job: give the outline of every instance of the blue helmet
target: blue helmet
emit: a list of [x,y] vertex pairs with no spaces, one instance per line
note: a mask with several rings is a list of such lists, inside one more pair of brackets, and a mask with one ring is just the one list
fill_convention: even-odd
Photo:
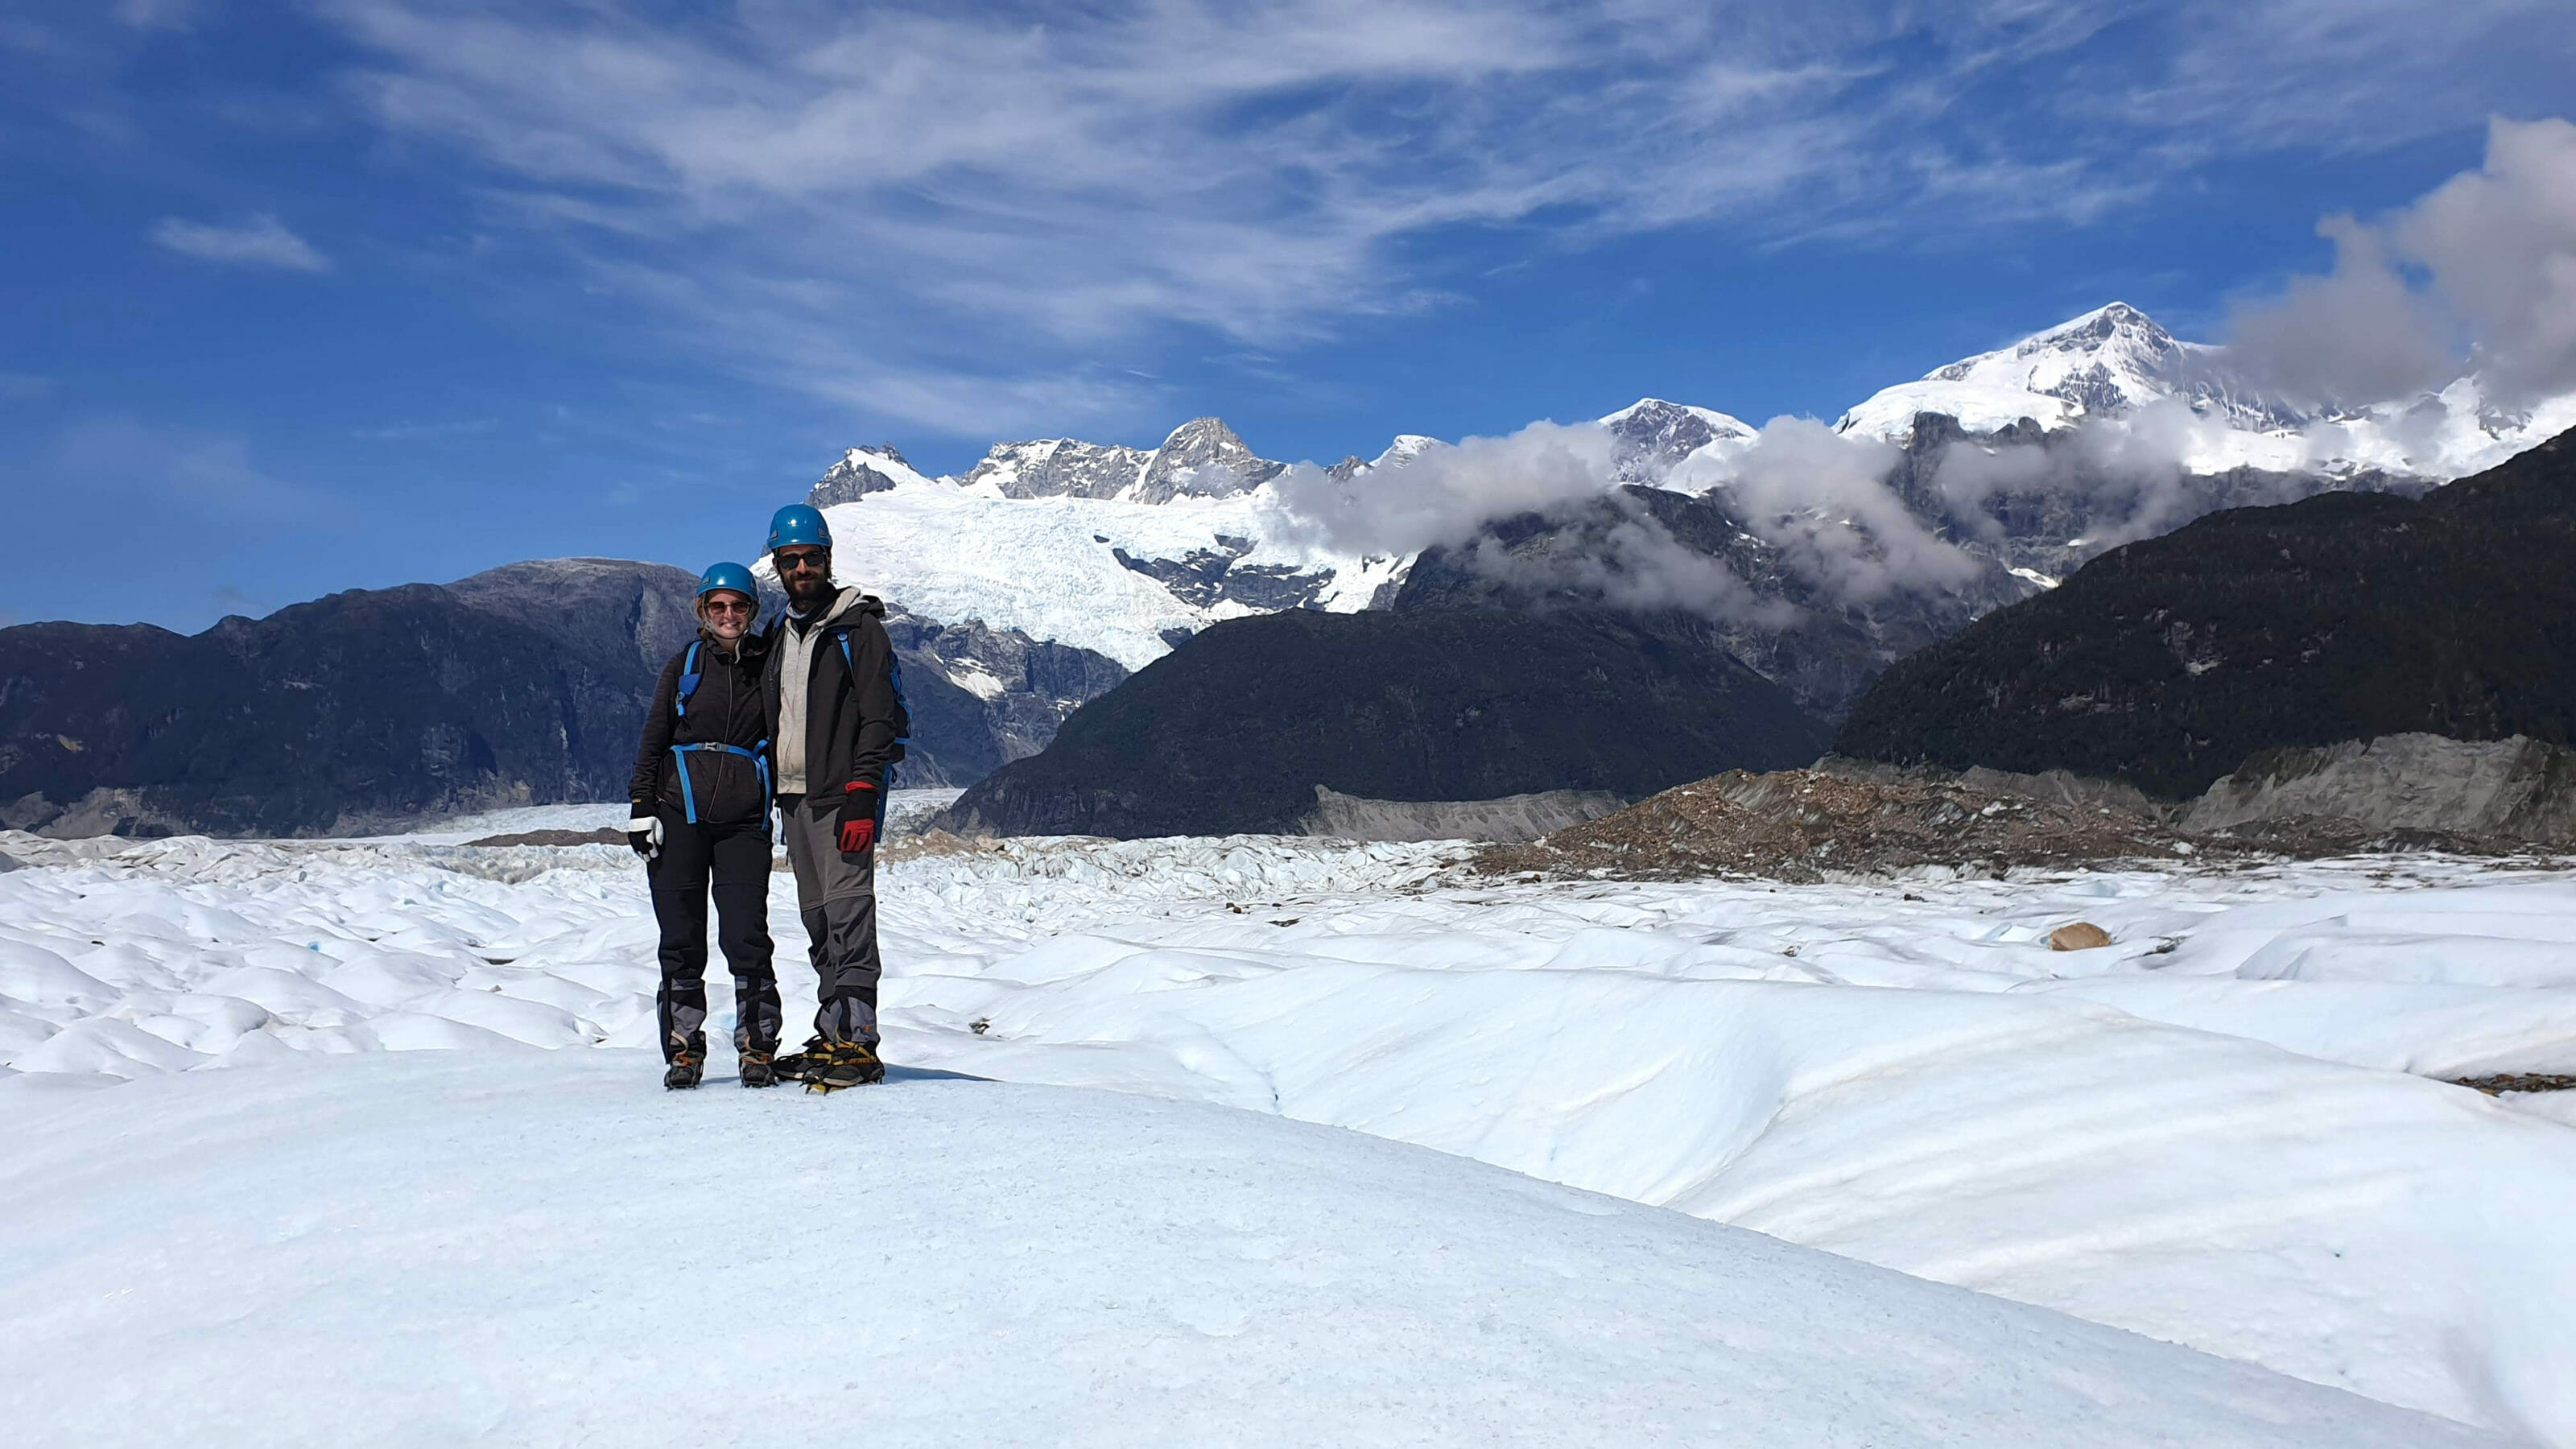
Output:
[[702,576],[696,595],[701,599],[711,592],[730,591],[739,593],[757,603],[759,594],[756,582],[748,568],[735,562],[719,562],[709,566]]
[[782,547],[794,545],[820,546],[829,549],[832,544],[830,532],[822,514],[814,507],[803,504],[783,506],[773,515],[768,536],[766,552],[773,552]]

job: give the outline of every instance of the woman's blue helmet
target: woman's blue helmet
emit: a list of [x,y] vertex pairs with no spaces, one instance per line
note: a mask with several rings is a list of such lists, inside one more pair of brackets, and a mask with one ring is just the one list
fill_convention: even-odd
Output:
[[730,562],[718,562],[708,567],[702,575],[697,595],[701,600],[710,593],[718,591],[736,592],[756,602],[759,597],[756,581],[748,568],[738,563]]
[[801,545],[831,548],[832,542],[828,527],[821,512],[810,505],[796,504],[782,507],[773,514],[765,552],[774,552],[781,547]]

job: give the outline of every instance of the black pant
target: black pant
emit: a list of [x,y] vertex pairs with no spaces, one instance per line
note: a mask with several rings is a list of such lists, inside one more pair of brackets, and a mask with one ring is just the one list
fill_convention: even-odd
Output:
[[773,944],[765,923],[771,866],[771,843],[765,818],[724,825],[688,824],[677,810],[657,811],[664,828],[662,851],[648,867],[651,897],[660,930],[658,1011],[662,1048],[667,1060],[684,1051],[702,1059],[707,1002],[704,975],[707,958],[707,903],[711,892],[718,917],[720,947],[734,978],[737,1009],[736,1049],[774,1052],[781,1032],[781,1004],[772,964]]

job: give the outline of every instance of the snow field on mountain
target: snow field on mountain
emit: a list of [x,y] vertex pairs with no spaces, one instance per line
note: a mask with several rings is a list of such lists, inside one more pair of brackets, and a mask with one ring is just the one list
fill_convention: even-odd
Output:
[[847,1096],[642,1089],[631,1053],[531,1058],[419,1053],[160,1078],[102,1094],[38,1090],[9,1097],[13,1146],[0,1171],[0,1402],[19,1436],[37,1443],[559,1443],[760,1445],[830,1438],[885,1445],[1748,1444],[2420,1446],[2498,1442],[2474,1431],[2118,1331],[1394,1142],[1199,1104],[897,1071],[885,1085]]
[[2235,373],[2225,348],[2176,339],[2134,308],[2116,302],[2005,347],[1947,365],[1918,380],[1892,385],[1845,412],[1835,425],[1837,432],[1901,442],[1911,437],[1918,414],[1948,414],[1970,432],[1995,433],[2026,419],[2053,433],[2083,426],[2104,456],[2210,473],[2245,467],[2279,472],[2376,470],[2443,481],[2484,470],[2576,424],[2576,394],[2540,400],[2520,415],[2490,406],[2475,376],[2458,379],[2439,391],[2338,410],[2305,409],[2265,395]]
[[1113,548],[1140,559],[1183,560],[1195,552],[1220,550],[1219,536],[1252,542],[1243,564],[1336,571],[1318,602],[1331,611],[1356,612],[1397,572],[1398,562],[1335,554],[1289,538],[1271,498],[1259,492],[1219,498],[1182,497],[1158,504],[1070,497],[1008,498],[989,482],[970,487],[932,479],[904,484],[825,510],[834,537],[836,575],[928,619],[1021,630],[1034,638],[1093,649],[1137,670],[1170,650],[1164,630],[1188,630],[1256,611],[1228,600],[1203,608],[1179,599],[1154,578],[1118,563]]
[[[1518,884],[1459,877],[1454,847],[1259,840],[1009,843],[992,851],[902,855],[883,872],[890,1060],[1018,1082],[1112,1088],[1357,1129],[2057,1309],[2468,1421],[2576,1445],[2576,1253],[2555,1228],[2576,1189],[2576,1140],[2553,1098],[2503,1102],[2401,1073],[2576,1072],[2576,878],[2436,859],[1888,885]],[[633,861],[619,849],[478,849],[414,838],[370,842],[70,844],[9,837],[0,848],[36,867],[0,875],[0,998],[0,1114],[48,1111],[75,1083],[383,1049],[466,1048],[507,1074],[602,1071],[638,1112],[661,1100],[648,1054],[537,1055],[532,1046],[650,1043],[651,926]],[[792,1023],[811,1005],[785,878],[771,901]],[[2044,932],[2079,916],[2111,930],[2110,949],[2051,953]]]

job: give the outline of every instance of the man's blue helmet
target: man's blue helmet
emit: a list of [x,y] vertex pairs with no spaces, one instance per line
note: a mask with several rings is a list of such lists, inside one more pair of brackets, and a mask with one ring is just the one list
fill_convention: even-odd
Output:
[[746,566],[732,562],[718,562],[708,567],[702,576],[696,595],[701,598],[715,591],[731,591],[739,593],[757,602],[759,595],[756,581]]
[[828,527],[820,511],[808,505],[796,504],[780,508],[772,517],[766,551],[773,552],[782,547],[801,545],[830,548],[832,543]]

